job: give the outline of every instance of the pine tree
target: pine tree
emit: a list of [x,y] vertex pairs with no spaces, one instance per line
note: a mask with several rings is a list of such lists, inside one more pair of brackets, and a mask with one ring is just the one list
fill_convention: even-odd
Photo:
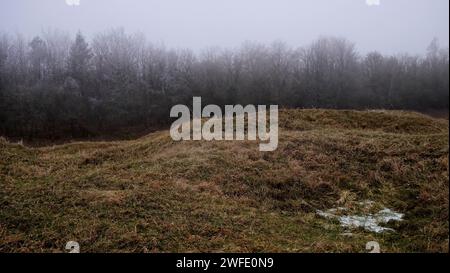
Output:
[[89,71],[90,61],[93,55],[92,54],[88,44],[82,34],[78,32],[75,40],[70,49],[69,62],[68,60],[69,76],[78,81],[81,85],[83,80],[87,78]]

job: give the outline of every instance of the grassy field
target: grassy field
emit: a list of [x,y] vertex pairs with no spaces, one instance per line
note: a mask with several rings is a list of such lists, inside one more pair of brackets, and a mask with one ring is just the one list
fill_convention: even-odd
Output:
[[[0,139],[0,252],[63,252],[67,241],[74,240],[80,243],[83,252],[365,252],[365,242],[376,240],[384,252],[449,252],[449,164],[448,121],[410,112],[382,111],[282,110],[280,114],[280,144],[275,152],[259,152],[258,143],[245,141],[197,142],[174,142],[167,131],[157,132],[133,141],[99,142],[83,142],[40,148],[29,148]],[[375,233],[360,229],[351,230],[351,234],[336,221],[319,216],[316,212],[339,206],[355,211],[358,203],[373,200],[375,207],[386,207],[405,214],[404,221],[387,223],[395,232]]]

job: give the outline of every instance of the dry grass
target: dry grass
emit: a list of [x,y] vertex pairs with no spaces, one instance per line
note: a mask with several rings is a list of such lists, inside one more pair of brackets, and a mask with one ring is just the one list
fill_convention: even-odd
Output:
[[[255,142],[173,142],[166,131],[154,133],[135,141],[99,142],[83,142],[43,148],[29,148],[0,139],[0,252],[61,252],[69,239],[79,241],[82,252],[228,252],[363,252],[366,241],[377,240],[385,252],[448,252],[449,222],[448,121],[431,118],[417,113],[394,111],[374,111],[368,112],[317,110],[287,110],[280,113],[280,145],[274,153],[260,153]],[[389,207],[406,214],[405,221],[393,225],[396,233],[376,234],[357,229],[351,237],[340,235],[343,231],[339,224],[319,217],[315,214],[315,210],[341,206],[352,207],[356,202],[373,199],[377,205]]]

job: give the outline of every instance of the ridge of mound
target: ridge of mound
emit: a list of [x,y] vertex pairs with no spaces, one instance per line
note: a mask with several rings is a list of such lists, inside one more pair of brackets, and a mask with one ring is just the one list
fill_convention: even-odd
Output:
[[305,130],[329,128],[342,129],[371,130],[382,131],[388,133],[411,134],[436,134],[448,132],[448,120],[437,119],[415,112],[376,110],[363,111],[347,110],[319,110],[283,110],[280,114],[280,127],[292,130]]

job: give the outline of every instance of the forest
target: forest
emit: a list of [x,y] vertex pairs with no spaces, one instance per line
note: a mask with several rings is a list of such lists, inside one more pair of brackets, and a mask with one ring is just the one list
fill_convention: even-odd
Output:
[[278,40],[268,45],[254,42],[244,42],[240,47],[229,49],[213,47],[198,52],[188,49],[173,49],[149,42],[143,34],[128,34],[122,27],[95,34],[89,40],[80,32],[74,35],[58,30],[47,30],[29,40],[20,34],[0,33],[0,135],[28,140],[43,139],[51,140],[89,138],[168,127],[171,121],[169,111],[174,104],[191,105],[193,96],[201,96],[203,104],[215,104],[223,106],[229,104],[277,104],[281,108],[370,109],[399,109],[420,111],[449,109],[449,48],[440,48],[437,38],[432,41],[422,56],[407,54],[386,55],[375,51],[364,54],[359,53],[355,44],[345,38],[335,37],[321,37],[304,46],[294,48]]

